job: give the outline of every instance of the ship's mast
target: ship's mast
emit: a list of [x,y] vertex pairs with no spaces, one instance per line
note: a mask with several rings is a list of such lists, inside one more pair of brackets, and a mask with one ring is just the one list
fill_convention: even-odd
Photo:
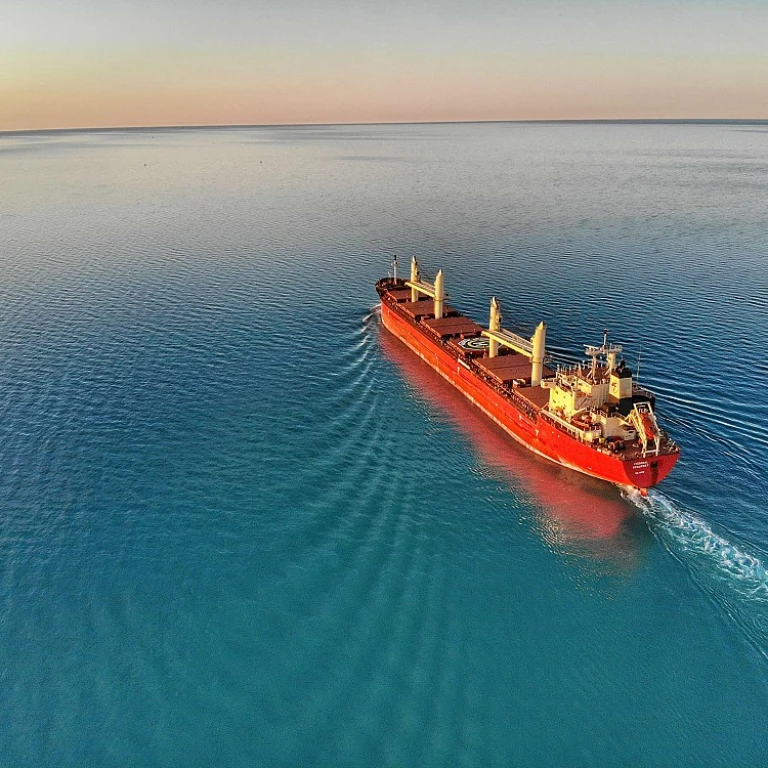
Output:
[[433,313],[435,319],[442,319],[445,309],[445,302],[446,296],[444,282],[444,278],[442,270],[438,271],[433,284],[422,280],[418,262],[414,256],[411,262],[411,279],[404,284],[411,289],[411,301],[414,302],[418,301],[420,293],[433,298]]
[[444,279],[442,270],[439,270],[435,278],[434,285],[434,315],[435,319],[440,319],[443,317],[445,297]]
[[[421,279],[419,265],[415,256],[413,256],[411,263],[411,272],[410,283],[419,283]],[[418,299],[418,291],[416,287],[411,286],[411,301],[415,303]]]
[[531,357],[532,367],[532,376],[531,383],[534,387],[540,385],[543,373],[543,366],[545,355],[546,331],[547,325],[542,320],[537,326],[531,340],[532,344],[532,353]]
[[607,367],[609,372],[613,371],[616,367],[617,357],[622,351],[623,347],[620,345],[611,345],[608,341],[608,329],[604,329],[603,345],[599,347],[592,345],[585,345],[586,353],[592,360],[591,364],[590,377],[594,383],[597,377],[598,357],[605,356]]
[[[490,306],[489,325],[489,331],[498,332],[501,328],[502,316],[500,308],[496,297],[492,297]],[[489,357],[494,358],[498,355],[499,342],[495,339],[492,336],[489,341]]]

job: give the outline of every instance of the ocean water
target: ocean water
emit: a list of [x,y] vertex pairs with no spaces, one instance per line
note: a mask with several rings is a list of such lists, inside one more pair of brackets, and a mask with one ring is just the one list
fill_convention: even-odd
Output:
[[[757,766],[768,760],[768,226],[768,124],[479,124],[65,132],[0,136],[0,765],[16,766]],[[373,285],[397,253],[403,265],[416,252],[427,275],[443,267],[453,304],[483,320],[491,294],[502,301],[506,325],[526,333],[545,318],[552,350],[567,357],[600,340],[605,326],[658,397],[661,417],[684,451],[674,472],[646,501],[546,463],[516,445],[379,327]]]

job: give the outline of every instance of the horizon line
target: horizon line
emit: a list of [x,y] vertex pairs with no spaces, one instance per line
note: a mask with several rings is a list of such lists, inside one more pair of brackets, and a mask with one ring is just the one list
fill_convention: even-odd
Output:
[[0,136],[11,135],[80,132],[107,132],[155,130],[161,131],[180,130],[276,128],[346,127],[365,126],[447,125],[500,124],[685,124],[711,125],[724,124],[747,125],[768,125],[768,118],[596,118],[583,119],[567,119],[472,120],[410,121],[337,122],[301,123],[247,123],[217,124],[139,125],[111,126],[92,126],[49,128],[33,128],[0,130]]

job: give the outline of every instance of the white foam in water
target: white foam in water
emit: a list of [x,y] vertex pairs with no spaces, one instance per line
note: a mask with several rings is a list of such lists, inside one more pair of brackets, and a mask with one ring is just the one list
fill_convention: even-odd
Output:
[[679,507],[669,499],[657,492],[653,492],[645,499],[638,493],[628,493],[627,497],[649,518],[655,522],[654,529],[668,540],[674,543],[678,555],[689,553],[705,558],[714,569],[709,575],[728,581],[743,595],[768,604],[768,571],[758,558],[745,552],[712,530],[703,519],[692,513]]

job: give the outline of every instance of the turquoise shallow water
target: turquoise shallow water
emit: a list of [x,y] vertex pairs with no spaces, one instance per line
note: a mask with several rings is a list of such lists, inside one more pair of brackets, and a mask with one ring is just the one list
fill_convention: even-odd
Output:
[[[371,766],[752,766],[764,763],[768,726],[768,573],[766,349],[768,342],[767,125],[491,125],[124,131],[0,136],[0,755],[8,766]],[[373,285],[394,254],[418,253],[427,273],[443,267],[452,302],[480,320],[493,293],[502,299],[507,323],[527,332],[543,317],[554,352],[566,355],[600,339],[606,325],[633,361],[642,349],[641,378],[659,393],[662,418],[684,449],[675,473],[645,502],[545,463],[516,446],[378,326]]]

